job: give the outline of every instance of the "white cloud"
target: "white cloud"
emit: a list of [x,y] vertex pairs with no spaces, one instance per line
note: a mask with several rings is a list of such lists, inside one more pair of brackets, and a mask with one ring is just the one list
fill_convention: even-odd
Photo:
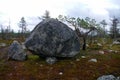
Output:
[[[0,23],[8,25],[7,24],[9,21],[9,17],[11,21],[11,26],[16,30],[18,30],[19,29],[17,25],[17,24],[22,16],[24,16],[28,22],[28,23],[32,23],[34,26],[40,21],[37,18],[39,16],[43,15],[45,11],[45,10],[49,10],[52,17],[56,17],[60,14],[64,15],[68,15],[77,17],[81,17],[83,18],[87,16],[94,18],[99,21],[103,19],[109,20],[109,16],[113,10],[117,10],[120,9],[119,2],[120,4],[120,1],[116,0],[0,0]],[[33,29],[32,25],[30,28],[31,29]],[[28,17],[32,17],[32,18],[28,18]],[[33,18],[34,16],[35,18]]]

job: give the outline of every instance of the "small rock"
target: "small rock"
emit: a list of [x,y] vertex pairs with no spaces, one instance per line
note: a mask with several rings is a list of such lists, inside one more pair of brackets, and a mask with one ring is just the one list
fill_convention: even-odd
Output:
[[104,75],[100,77],[96,80],[116,80],[115,76],[111,75]]
[[53,64],[58,60],[54,57],[47,57],[46,60],[47,63],[49,64]]
[[76,61],[80,61],[80,59],[76,59]]
[[0,47],[5,47],[7,45],[4,43],[0,43]]
[[99,54],[104,54],[104,51],[99,51]]
[[99,40],[94,40],[95,43],[99,42],[97,41]]
[[59,72],[59,75],[63,75],[63,72]]
[[115,53],[118,53],[118,51],[115,51]]
[[103,44],[97,43],[97,45],[101,47],[102,45]]
[[115,51],[112,50],[107,51],[110,52],[110,53]]
[[86,47],[89,47],[88,43],[87,45],[86,43]]
[[113,41],[113,44],[119,45],[120,43],[120,42],[116,40],[117,41]]
[[116,80],[120,80],[120,77],[117,77]]
[[89,62],[97,62],[97,59],[90,59]]
[[81,56],[81,58],[87,58],[85,56]]
[[70,64],[74,64],[75,63],[71,61]]
[[41,67],[43,67],[42,63],[40,66]]
[[27,59],[27,56],[24,50],[18,41],[13,41],[13,42],[10,46],[8,52],[8,59],[18,60],[19,61],[23,61]]
[[38,63],[35,64],[38,65]]

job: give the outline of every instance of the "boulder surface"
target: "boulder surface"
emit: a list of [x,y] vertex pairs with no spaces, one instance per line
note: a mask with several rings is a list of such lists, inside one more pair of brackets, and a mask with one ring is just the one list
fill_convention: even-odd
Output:
[[34,54],[35,54],[41,57],[73,57],[79,53],[80,49],[80,45],[76,35],[74,31],[66,25],[65,24],[61,22],[56,19],[53,19],[52,18],[44,20],[37,25],[31,33],[29,37],[26,39],[25,44],[26,48]]
[[10,46],[8,52],[8,59],[18,60],[19,61],[23,61],[27,59],[27,56],[23,48],[22,49],[22,45],[19,45],[21,44],[17,41],[13,41],[13,42]]

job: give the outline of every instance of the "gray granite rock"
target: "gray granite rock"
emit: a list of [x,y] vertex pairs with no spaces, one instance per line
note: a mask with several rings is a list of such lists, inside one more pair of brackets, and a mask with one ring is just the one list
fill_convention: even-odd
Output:
[[22,45],[19,45],[21,44],[17,41],[13,41],[13,42],[10,46],[8,52],[8,59],[12,59],[20,61],[23,61],[27,59],[27,56],[23,48],[22,49]]
[[117,80],[115,76],[111,75],[104,75],[100,77],[96,80]]
[[89,62],[97,62],[97,59],[93,59],[95,58],[91,59],[90,58]]
[[42,57],[73,57],[79,53],[80,49],[80,45],[75,33],[73,30],[63,23],[59,21],[56,19],[46,19],[39,23],[31,33],[29,37],[26,39],[25,44],[26,48],[34,54],[35,54]]
[[6,43],[0,43],[0,47],[5,47],[6,45]]
[[49,64],[53,64],[58,60],[54,57],[47,57],[46,60],[47,63]]

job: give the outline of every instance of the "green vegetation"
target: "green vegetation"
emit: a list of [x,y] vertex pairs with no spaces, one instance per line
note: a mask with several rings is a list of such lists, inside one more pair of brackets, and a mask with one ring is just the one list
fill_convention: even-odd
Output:
[[[0,80],[5,79],[3,80],[8,80],[9,77],[9,80],[18,80],[22,79],[27,80],[78,80],[96,80],[99,76],[104,75],[111,74],[116,76],[120,76],[120,45],[112,45],[110,49],[109,45],[113,42],[110,40],[108,40],[109,42],[104,43],[104,46],[102,42],[102,47],[100,48],[97,47],[95,42],[88,46],[86,51],[82,50],[80,52],[76,57],[69,59],[57,60],[59,61],[52,65],[46,63],[45,61],[46,60],[38,57],[40,56],[33,55],[29,52],[28,56],[28,60],[24,61],[15,61],[11,60],[7,61],[6,59],[0,59]],[[3,52],[3,48],[0,48],[0,54],[1,56],[6,53],[5,49]],[[91,59],[97,59],[97,62],[92,62],[88,61]],[[104,54],[99,54],[100,49],[102,51],[104,51]],[[85,56],[85,58],[80,57],[82,56]],[[110,52],[108,50],[114,50]],[[100,42],[101,42],[101,40],[97,41]],[[118,52],[115,52],[116,51]]]

